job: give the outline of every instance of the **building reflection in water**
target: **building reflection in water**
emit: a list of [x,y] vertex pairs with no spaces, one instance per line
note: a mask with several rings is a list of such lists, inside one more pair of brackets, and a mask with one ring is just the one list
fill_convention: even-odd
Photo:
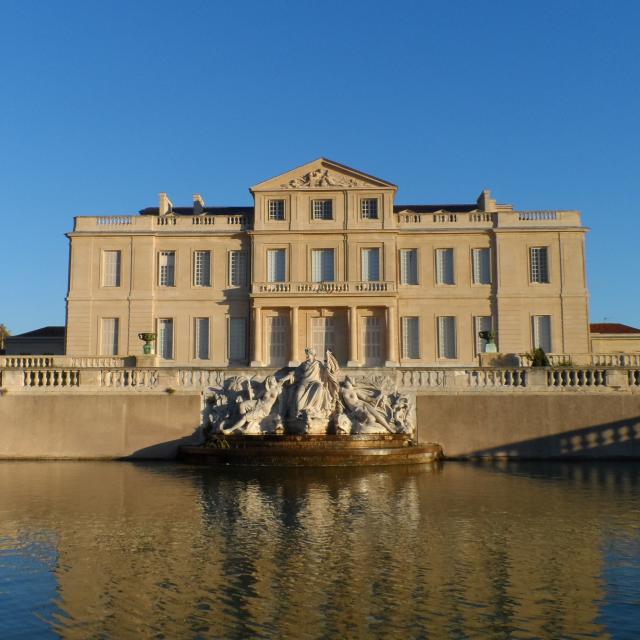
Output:
[[[0,465],[1,538],[4,550],[44,531],[56,543],[56,566],[45,566],[20,593],[25,611],[41,610],[51,631],[65,638],[108,637],[293,637],[297,638],[416,637],[579,637],[587,634],[606,637],[610,624],[625,624],[602,615],[607,602],[605,550],[614,538],[634,535],[638,515],[630,507],[638,497],[638,476],[632,465],[479,465],[448,463],[441,468],[413,467],[373,470],[214,470],[165,464],[8,462]],[[58,592],[38,590],[38,581],[54,573]],[[5,591],[13,588],[11,576],[3,581]],[[6,575],[4,556],[0,556],[0,575]]]

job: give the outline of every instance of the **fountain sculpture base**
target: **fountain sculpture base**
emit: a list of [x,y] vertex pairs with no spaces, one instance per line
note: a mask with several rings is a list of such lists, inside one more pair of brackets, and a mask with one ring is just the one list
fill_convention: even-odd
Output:
[[221,437],[207,446],[186,446],[180,448],[180,459],[185,462],[212,465],[275,466],[306,466],[310,467],[331,466],[354,466],[416,464],[432,463],[442,458],[442,448],[436,444],[413,444],[408,436],[401,434],[374,434],[368,435],[262,435],[256,436],[234,435]]

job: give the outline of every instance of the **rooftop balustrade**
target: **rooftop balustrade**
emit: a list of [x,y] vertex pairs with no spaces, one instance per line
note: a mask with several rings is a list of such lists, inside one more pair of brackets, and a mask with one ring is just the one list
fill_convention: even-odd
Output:
[[555,226],[564,227],[580,227],[580,216],[577,211],[565,210],[521,211],[506,211],[488,212],[476,211],[457,213],[444,211],[420,213],[407,210],[398,214],[399,226],[420,229],[466,228],[519,227],[529,228]]
[[75,218],[74,232],[122,232],[127,233],[149,231],[180,231],[184,232],[189,231],[225,232],[246,230],[252,226],[250,216],[243,214],[219,214],[212,216],[176,216],[172,215],[160,216],[146,215],[124,216],[79,216]]

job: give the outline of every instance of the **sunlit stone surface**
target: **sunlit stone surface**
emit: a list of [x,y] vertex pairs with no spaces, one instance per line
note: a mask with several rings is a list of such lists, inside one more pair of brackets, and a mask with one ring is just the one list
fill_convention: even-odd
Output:
[[634,464],[524,464],[490,467],[448,463],[440,467],[403,467],[380,470],[226,470],[159,464],[68,462],[6,462],[0,465],[0,636],[84,638],[166,637],[171,638],[416,638],[421,637],[531,638],[632,637],[637,630],[637,603],[640,597],[639,476]]

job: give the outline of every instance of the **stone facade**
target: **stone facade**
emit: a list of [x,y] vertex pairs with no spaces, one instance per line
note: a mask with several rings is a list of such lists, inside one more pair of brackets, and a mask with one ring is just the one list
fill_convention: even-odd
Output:
[[77,217],[72,233],[67,318],[66,354],[73,356],[142,355],[141,332],[158,332],[159,365],[213,367],[244,365],[277,367],[300,362],[307,345],[322,354],[329,348],[342,366],[466,366],[477,364],[482,345],[477,330],[491,328],[501,353],[523,353],[540,344],[553,353],[589,353],[588,296],[585,277],[584,231],[577,211],[517,211],[510,205],[497,204],[485,190],[474,204],[462,205],[395,205],[397,186],[323,158],[251,187],[254,207],[207,207],[198,194],[192,207],[174,207],[166,194],[161,194],[159,207],[142,210],[138,216]]

